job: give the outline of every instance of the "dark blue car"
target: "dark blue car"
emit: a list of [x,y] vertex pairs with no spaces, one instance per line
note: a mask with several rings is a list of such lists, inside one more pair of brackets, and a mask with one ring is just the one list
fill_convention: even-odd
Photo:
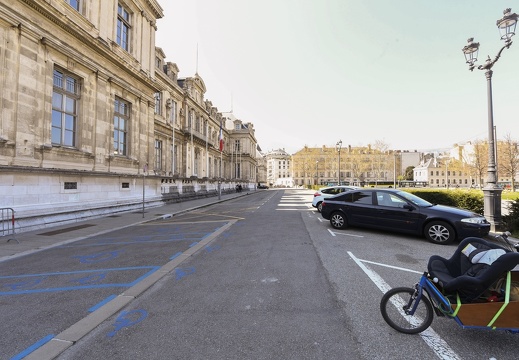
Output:
[[332,227],[338,229],[354,226],[407,233],[424,236],[431,242],[439,244],[448,244],[471,236],[480,237],[486,236],[490,230],[490,224],[483,216],[464,209],[440,205],[434,205],[423,199],[407,192],[393,189],[362,189],[350,191],[327,199],[322,203],[321,215],[330,222]]

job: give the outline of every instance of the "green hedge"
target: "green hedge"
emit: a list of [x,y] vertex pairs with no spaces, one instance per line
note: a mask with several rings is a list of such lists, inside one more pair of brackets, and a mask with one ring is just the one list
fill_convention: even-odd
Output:
[[511,202],[508,215],[503,216],[502,218],[506,229],[511,232],[514,237],[519,237],[519,200],[514,200],[516,201]]
[[409,192],[426,200],[434,204],[438,204],[457,207],[469,210],[479,214],[484,214],[484,207],[483,192],[476,190],[443,190],[409,189],[405,189],[405,191]]
[[[453,206],[469,210],[479,214],[484,214],[484,207],[483,192],[476,190],[432,190],[404,189],[432,203]],[[502,216],[503,225],[506,230],[511,232],[513,237],[519,237],[519,200],[516,199],[511,202],[508,215]]]

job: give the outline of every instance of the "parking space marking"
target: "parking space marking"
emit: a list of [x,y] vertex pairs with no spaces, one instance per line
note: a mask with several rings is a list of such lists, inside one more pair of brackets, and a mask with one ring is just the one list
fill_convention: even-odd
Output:
[[114,325],[114,330],[107,334],[107,337],[111,338],[117,334],[123,328],[135,325],[147,318],[148,314],[146,310],[142,309],[135,309],[137,310],[126,311],[122,311],[115,321]]
[[[220,220],[204,220],[198,221],[194,220],[186,221],[175,221],[177,220],[172,218],[167,220],[169,221],[160,220],[160,224],[169,225],[167,224],[182,225],[189,225],[201,223],[227,223],[227,220],[224,219]],[[232,220],[244,220],[244,218],[224,215],[220,214],[198,213],[195,214],[202,215],[211,215],[228,218]],[[158,221],[152,221],[147,223],[141,224],[141,226],[157,226]],[[185,215],[182,219],[186,219]]]
[[384,267],[395,269],[408,272],[419,274],[423,274],[423,272],[418,271],[400,267],[398,267],[386,264],[375,262],[370,261],[366,260],[360,260],[364,263],[367,263]]
[[92,312],[93,312],[107,303],[117,297],[117,295],[113,294],[103,300],[97,304],[93,306],[87,311]]
[[[187,215],[183,215],[182,219],[189,219],[189,222],[182,222],[185,224],[190,224],[194,222],[197,223],[212,223],[225,222],[229,220],[243,220],[246,218],[232,215],[228,215],[228,213],[244,212],[249,209],[245,208],[240,208],[242,209],[237,209],[226,211],[222,211],[218,213],[207,212],[201,211],[195,211],[191,212]],[[203,218],[209,216],[219,218],[223,218],[219,220],[217,219],[212,220]],[[193,220],[195,219],[203,219],[201,220]]]
[[[5,288],[11,289],[11,291],[0,291],[0,296],[9,295],[15,295],[37,293],[43,293],[64,291],[116,287],[131,287],[147,277],[159,269],[159,266],[142,266],[138,267],[132,267],[105,269],[86,270],[82,271],[62,272],[35,274],[18,275],[8,276],[0,276],[0,289]],[[104,280],[109,272],[124,271],[137,271],[141,272],[143,270],[149,270],[134,280],[128,283],[102,283],[96,284],[94,280]],[[44,286],[46,281],[52,277],[62,276],[79,275],[88,274],[83,278],[68,280],[79,285],[56,287]],[[35,287],[39,285],[46,287],[39,288]]]
[[[202,240],[179,255],[174,255],[170,261],[161,267],[155,267],[148,273],[142,276],[131,284],[131,287],[118,296],[114,297],[95,309],[89,316],[89,318],[83,318],[63,331],[59,334],[50,338],[47,342],[42,345],[32,349],[29,353],[33,358],[38,359],[45,358],[42,356],[57,351],[53,345],[59,342],[61,346],[58,353],[61,353],[92,331],[94,327],[100,324],[138,296],[147,290],[151,286],[168,274],[174,273],[176,280],[180,280],[187,276],[194,274],[196,270],[194,267],[179,268],[179,265],[220,236],[226,238],[226,231],[232,226],[239,222],[235,219],[226,222],[221,226],[204,236]],[[125,325],[132,325],[135,323],[129,320],[127,315],[139,315],[138,313],[127,313],[121,312],[118,318],[121,322],[115,326],[117,331],[109,333],[114,335],[118,331]],[[141,321],[148,316],[146,311],[141,309],[140,316],[136,321]],[[154,272],[154,275],[140,283],[140,281]],[[69,336],[73,336],[75,341],[70,341]],[[213,246],[214,250],[218,246]],[[95,271],[104,271],[102,270],[92,270]],[[115,271],[119,269],[111,269]]]
[[[440,359],[449,360],[459,360],[461,359],[439,335],[431,327],[418,334],[422,339],[433,351]],[[347,253],[379,289],[384,293],[391,289],[391,288],[379,274],[367,267],[364,263],[366,261],[358,259],[349,250]]]
[[169,259],[172,260],[181,255],[182,255],[182,252],[177,252],[177,253],[170,257]]
[[31,353],[37,349],[41,347],[50,341],[54,338],[54,334],[51,334],[46,336],[27,348],[10,359],[11,360],[20,360],[24,358]]
[[199,238],[205,236],[211,232],[193,232],[191,233],[187,233],[164,235],[143,236],[139,237],[135,237],[135,240],[128,240],[119,238],[104,238],[99,241],[95,243],[81,244],[69,244],[60,246],[60,248],[92,247],[98,246],[115,245],[129,245],[140,244],[163,243],[174,242],[187,241]]
[[352,237],[364,238],[364,236],[363,235],[349,234],[350,233],[335,232],[329,229],[327,229],[330,234],[335,237],[337,235],[351,236]]

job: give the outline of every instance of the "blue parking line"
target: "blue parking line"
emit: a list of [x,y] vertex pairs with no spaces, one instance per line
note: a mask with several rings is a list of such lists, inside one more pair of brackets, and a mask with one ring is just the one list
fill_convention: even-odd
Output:
[[20,360],[22,359],[42,346],[53,339],[56,335],[50,334],[35,343],[24,350],[18,354],[10,358],[10,360]]
[[194,242],[188,246],[190,247],[190,248],[198,244],[198,242]]
[[168,259],[172,260],[176,258],[181,255],[182,255],[182,252],[178,252],[171,257]]
[[40,276],[66,275],[86,273],[91,273],[115,271],[135,270],[142,269],[152,269],[159,268],[156,266],[140,266],[136,267],[132,267],[112,268],[101,269],[87,270],[82,270],[66,272],[58,272],[44,273],[34,274],[14,275],[0,276],[0,280],[1,279],[22,278]]
[[30,274],[32,275],[4,276],[0,276],[0,279],[22,278],[31,277],[57,275],[66,275],[82,273],[96,273],[112,271],[122,271],[133,270],[150,269],[150,270],[130,283],[119,283],[97,284],[84,284],[75,286],[59,287],[52,288],[32,289],[19,290],[15,291],[0,292],[0,296],[40,293],[56,292],[63,291],[104,288],[117,287],[129,287],[133,286],[159,269],[159,266],[142,266],[140,267],[129,267],[123,268],[103,269],[83,271],[79,271],[58,273]]
[[92,312],[93,312],[118,296],[115,294],[108,297],[92,307],[87,311]]

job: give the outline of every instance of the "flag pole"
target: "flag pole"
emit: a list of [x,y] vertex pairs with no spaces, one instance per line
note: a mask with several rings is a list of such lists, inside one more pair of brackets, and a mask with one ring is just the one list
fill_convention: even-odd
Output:
[[222,199],[221,198],[221,191],[222,171],[222,157],[224,142],[223,135],[223,131],[222,120],[220,120],[219,142],[220,158],[219,174],[218,187],[218,200]]
[[222,171],[222,150],[220,153],[220,161],[219,172],[218,187],[218,200],[221,200],[221,189]]

